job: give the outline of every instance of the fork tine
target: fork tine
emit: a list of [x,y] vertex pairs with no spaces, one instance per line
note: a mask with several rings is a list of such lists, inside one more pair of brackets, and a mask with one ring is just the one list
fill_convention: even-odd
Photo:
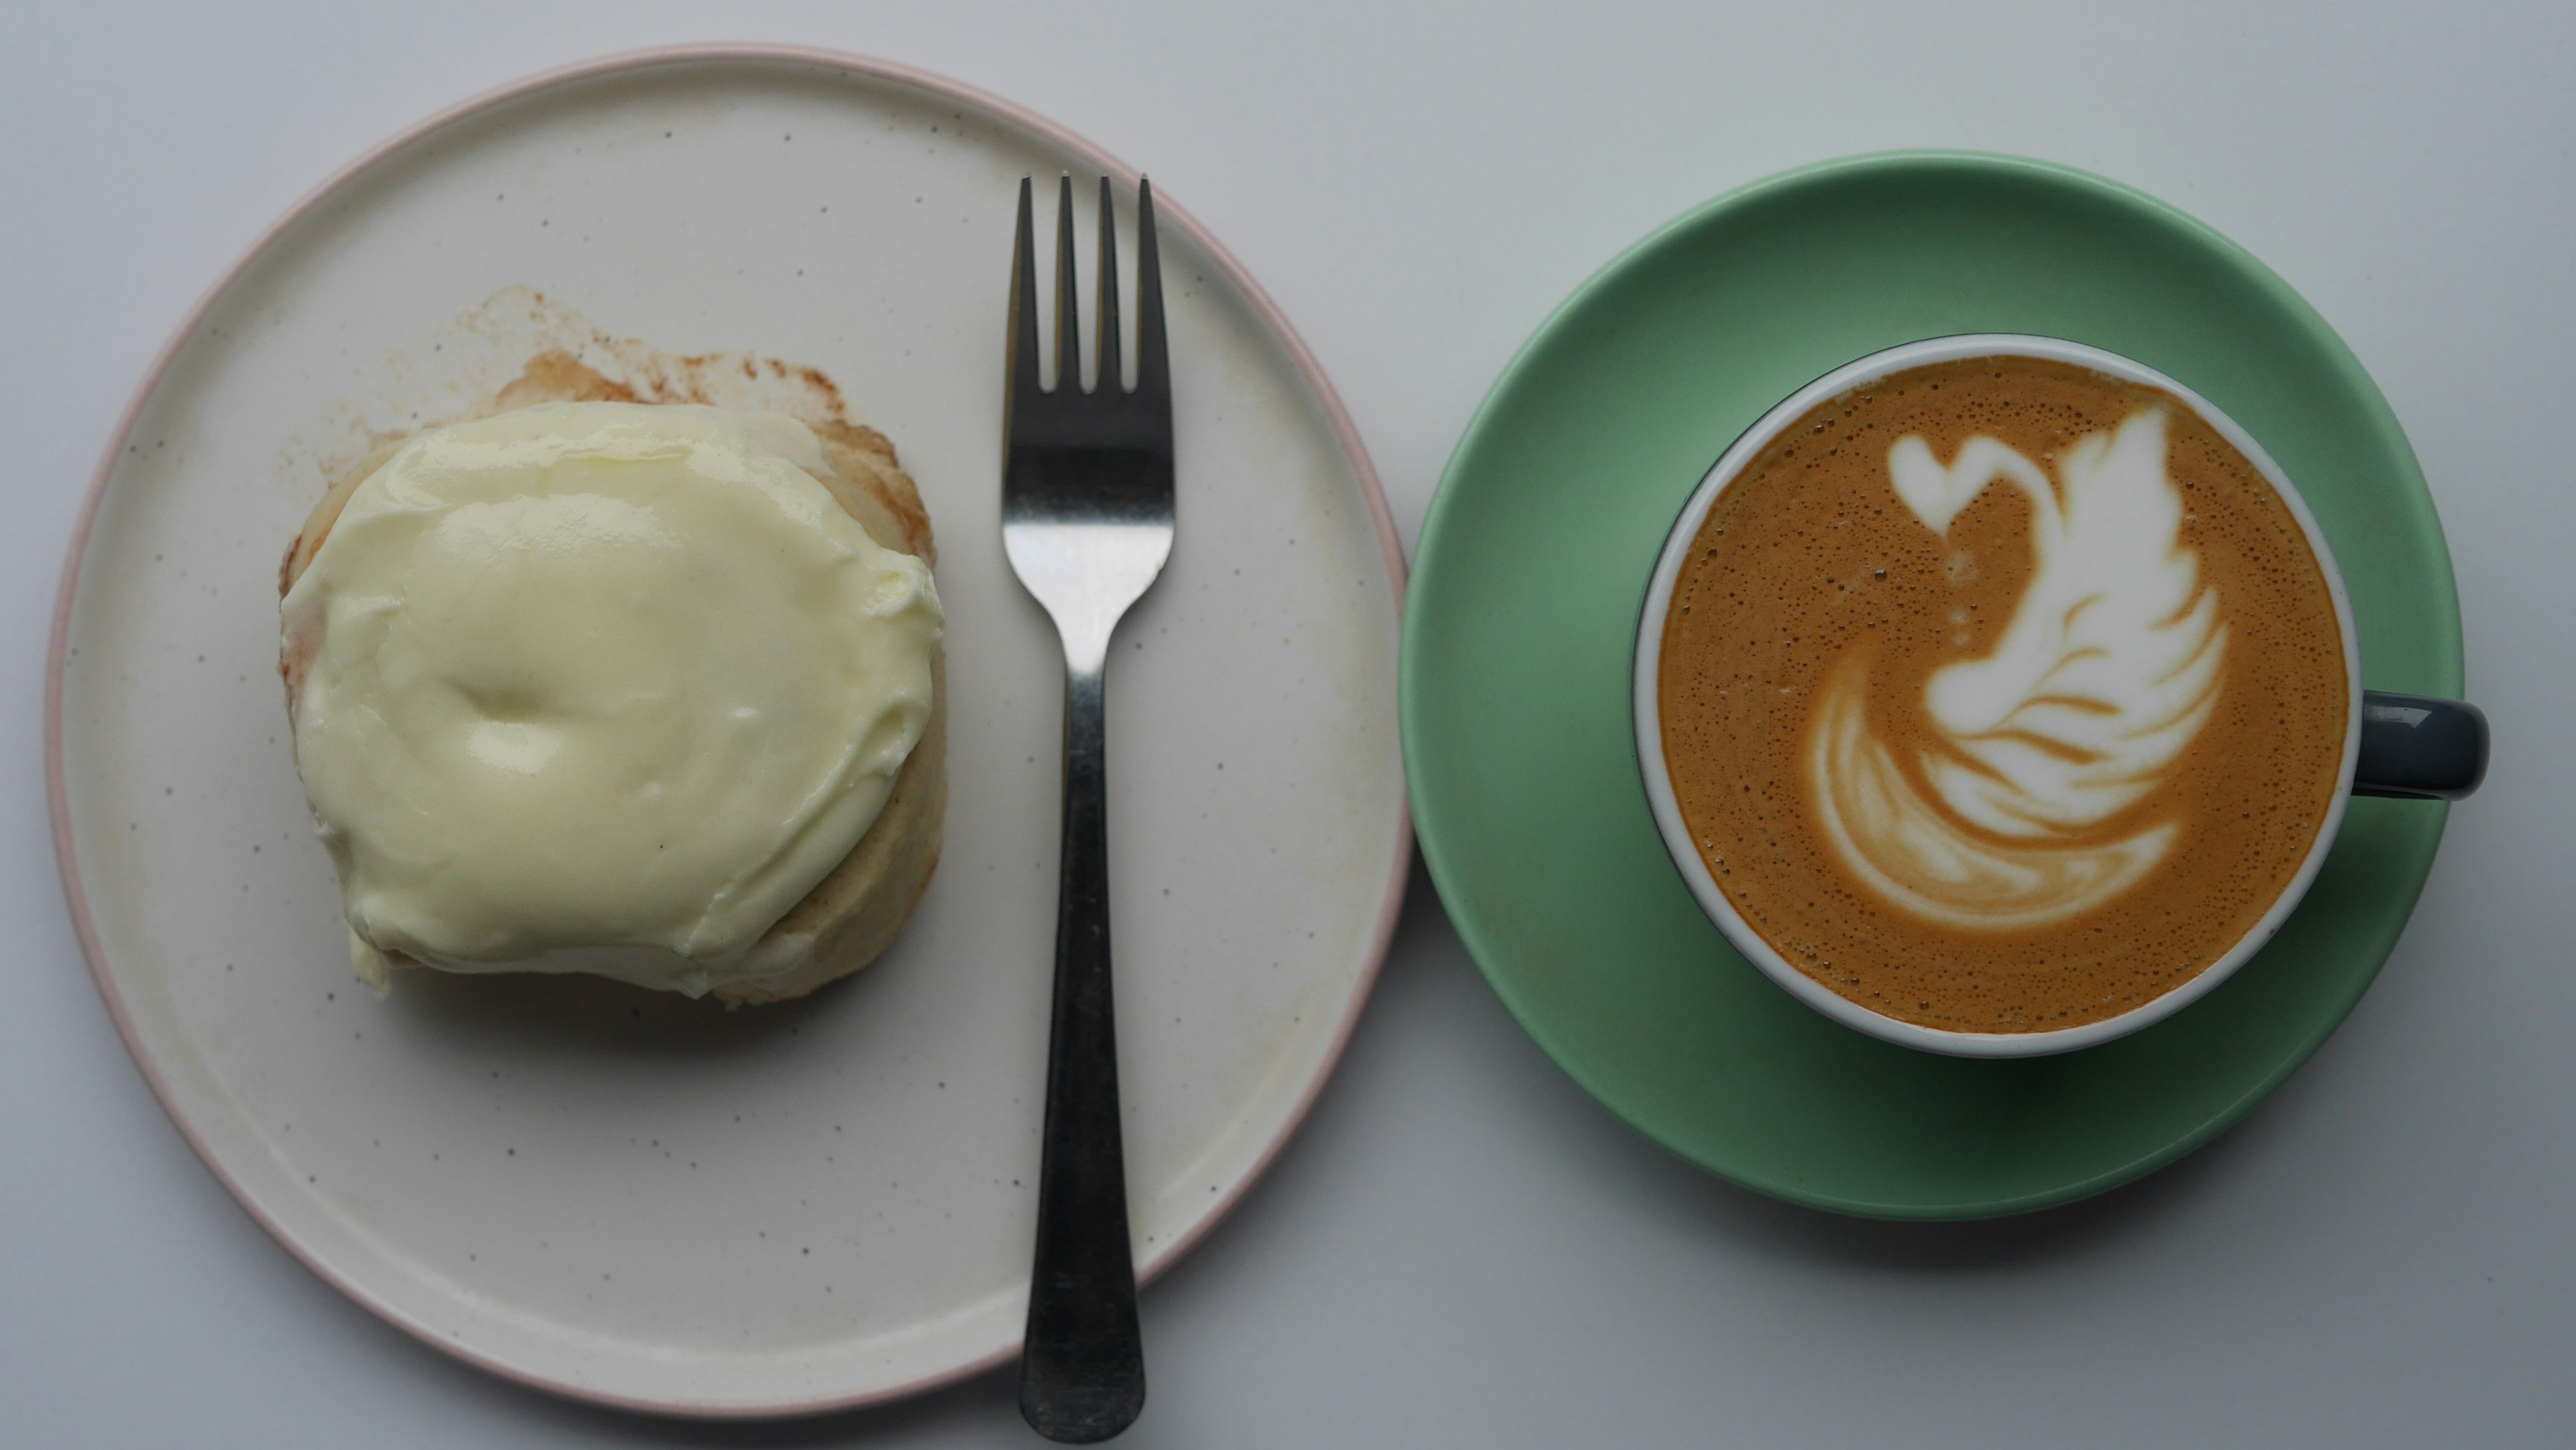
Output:
[[1013,408],[1031,406],[1041,392],[1037,315],[1037,288],[1034,258],[1032,180],[1024,176],[1020,190],[1014,262],[1014,282],[1010,312],[1005,427],[1007,437]]
[[1138,374],[1136,394],[1140,402],[1168,417],[1170,409],[1170,372],[1158,248],[1150,181],[1140,176],[1137,248],[1138,300]]
[[1070,172],[1061,174],[1057,236],[1056,301],[1056,392],[1070,396],[1082,393],[1079,353],[1079,336],[1073,231],[1073,195]]
[[1098,255],[1096,305],[1098,340],[1094,392],[1116,395],[1125,392],[1119,303],[1117,295],[1116,236],[1110,179],[1104,174],[1100,179],[1098,213]]

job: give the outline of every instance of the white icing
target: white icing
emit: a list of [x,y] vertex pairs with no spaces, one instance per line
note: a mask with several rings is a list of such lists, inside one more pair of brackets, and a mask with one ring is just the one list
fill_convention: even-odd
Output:
[[794,967],[764,934],[844,857],[877,816],[928,719],[941,612],[926,564],[875,544],[817,480],[830,466],[810,430],[790,419],[701,408],[584,403],[543,405],[421,435],[358,486],[281,608],[289,655],[307,660],[297,699],[295,749],[319,830],[339,870],[358,972],[379,981],[386,952],[454,970],[584,970],[693,994]]
[[2110,843],[2079,838],[2147,797],[2206,723],[2216,703],[2227,637],[2214,589],[2199,585],[2196,555],[2180,543],[2183,497],[2166,472],[2166,415],[2153,409],[2130,416],[2114,433],[2087,435],[2062,457],[2057,486],[2028,458],[1992,437],[1972,437],[1946,469],[1919,435],[1900,439],[1888,456],[1893,489],[1919,521],[1939,535],[1990,484],[2002,479],[2029,497],[2034,574],[1991,653],[1943,667],[1928,680],[1923,708],[1940,746],[1920,752],[1921,788],[1866,725],[1866,661],[1850,658],[1831,675],[1808,738],[1810,779],[1828,839],[1857,877],[1894,905],[1947,925],[2012,930],[2070,918],[2116,898],[2161,860],[2178,834],[2172,823],[2148,824]]

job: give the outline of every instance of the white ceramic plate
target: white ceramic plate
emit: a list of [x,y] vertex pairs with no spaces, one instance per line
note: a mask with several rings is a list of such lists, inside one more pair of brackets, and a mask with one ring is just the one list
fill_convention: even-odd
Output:
[[[1009,1358],[1024,1316],[1053,923],[1062,686],[1052,631],[1007,572],[996,532],[1005,294],[1018,178],[1110,174],[1130,208],[1135,173],[1054,126],[948,81],[848,55],[728,46],[625,56],[540,77],[458,107],[374,151],[299,205],[220,282],[156,364],[104,462],[67,566],[49,679],[48,747],[55,829],[74,918],[104,995],[139,1064],[193,1145],[251,1213],[316,1272],[397,1326],[496,1372],[597,1401],[697,1414],[800,1413],[910,1393]],[[942,867],[909,934],[873,968],[801,1005],[736,1012],[585,980],[405,978],[380,1002],[350,979],[333,885],[290,762],[275,666],[277,560],[332,464],[511,375],[568,303],[610,332],[681,352],[739,349],[820,365],[898,446],[934,514],[951,625],[952,789]],[[1166,196],[1159,197],[1178,406],[1179,542],[1166,575],[1123,627],[1111,679],[1110,781],[1120,1032],[1136,1252],[1150,1275],[1204,1234],[1285,1141],[1335,1061],[1385,950],[1410,853],[1393,690],[1403,562],[1362,448],[1314,362],[1242,269]]]

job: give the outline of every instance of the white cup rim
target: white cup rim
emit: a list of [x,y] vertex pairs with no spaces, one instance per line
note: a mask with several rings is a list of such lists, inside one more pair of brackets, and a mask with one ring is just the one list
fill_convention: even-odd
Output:
[[[1912,342],[1871,354],[1825,374],[1772,407],[1725,451],[1703,477],[1666,538],[1645,597],[1634,654],[1632,720],[1647,798],[1668,854],[1698,903],[1733,946],[1784,991],[1841,1024],[1901,1046],[1956,1056],[1997,1058],[2051,1055],[2110,1041],[2163,1020],[2215,989],[2276,934],[2312,883],[2340,830],[2358,759],[2362,691],[2357,639],[2343,578],[2321,528],[2288,476],[2246,431],[2200,395],[2160,372],[2123,356],[2062,339],[2020,334],[1966,334]],[[2261,919],[2206,971],[2144,1004],[2102,1021],[2036,1032],[1966,1032],[1925,1027],[1878,1013],[1835,992],[1797,969],[1747,924],[1721,891],[1683,822],[1663,754],[1658,689],[1661,645],[1675,581],[1712,505],[1748,462],[1793,422],[1826,400],[1900,371],[1931,364],[2001,355],[2064,362],[2168,393],[2193,411],[2254,464],[2296,518],[2326,578],[2342,645],[2348,700],[2337,791],[2300,867]]]

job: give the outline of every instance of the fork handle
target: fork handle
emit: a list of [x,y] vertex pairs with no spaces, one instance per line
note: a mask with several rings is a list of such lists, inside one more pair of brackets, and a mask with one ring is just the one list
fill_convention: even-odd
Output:
[[1020,1386],[1020,1408],[1029,1425],[1050,1439],[1074,1444],[1105,1440],[1124,1430],[1142,1410],[1145,1384],[1126,1199],[1111,982],[1105,789],[1104,666],[1068,668],[1059,913],[1035,1253]]

